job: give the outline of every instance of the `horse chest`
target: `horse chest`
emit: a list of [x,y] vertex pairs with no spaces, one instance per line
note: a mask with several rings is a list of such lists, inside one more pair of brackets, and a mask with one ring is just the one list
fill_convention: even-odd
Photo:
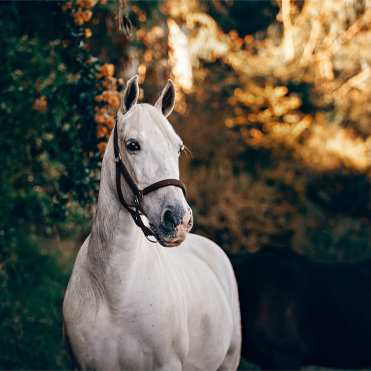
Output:
[[155,369],[165,367],[169,362],[182,363],[188,351],[188,342],[186,317],[181,304],[183,300],[180,294],[176,295],[169,293],[168,298],[165,290],[158,287],[143,279],[132,281],[132,287],[108,295],[99,306],[96,316],[88,318],[80,327],[78,345],[81,350],[79,353],[83,356],[81,360],[82,368],[109,369]]

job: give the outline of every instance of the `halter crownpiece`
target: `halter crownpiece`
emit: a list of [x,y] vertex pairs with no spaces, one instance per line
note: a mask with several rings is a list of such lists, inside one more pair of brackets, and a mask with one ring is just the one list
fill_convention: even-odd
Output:
[[[158,242],[148,239],[148,236],[154,236],[151,230],[145,226],[141,218],[142,213],[138,210],[143,197],[153,191],[166,186],[175,186],[181,188],[186,197],[186,186],[182,181],[175,179],[165,179],[152,184],[142,190],[139,189],[130,175],[122,160],[119,150],[118,142],[117,121],[114,128],[114,151],[116,167],[116,184],[119,200],[126,210],[128,210],[136,224],[140,227],[148,240],[152,242]],[[125,200],[122,193],[120,181],[120,175],[122,174],[127,182],[134,194],[134,206],[129,205]]]

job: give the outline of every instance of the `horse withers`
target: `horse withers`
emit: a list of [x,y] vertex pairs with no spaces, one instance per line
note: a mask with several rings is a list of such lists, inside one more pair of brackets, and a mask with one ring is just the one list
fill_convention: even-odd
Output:
[[115,127],[109,140],[102,164],[98,204],[92,230],[79,251],[66,292],[63,306],[64,336],[67,352],[72,368],[84,369],[197,370],[237,369],[240,357],[241,335],[238,291],[232,266],[221,248],[208,239],[188,233],[192,227],[192,212],[185,199],[185,186],[179,179],[178,157],[184,145],[166,118],[173,110],[175,99],[175,87],[169,79],[155,106],[137,103],[139,93],[138,80],[136,76],[127,83]]
[[313,261],[290,250],[266,248],[254,253],[229,254],[235,272],[239,288],[242,328],[242,357],[268,370],[298,370],[301,366],[312,365],[346,369],[369,368],[371,364],[371,260],[345,263],[326,263]]

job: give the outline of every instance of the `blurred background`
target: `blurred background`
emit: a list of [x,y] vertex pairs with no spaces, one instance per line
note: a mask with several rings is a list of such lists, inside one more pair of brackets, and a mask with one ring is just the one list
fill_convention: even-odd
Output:
[[135,1],[76,0],[69,2],[43,1],[0,2],[1,52],[0,75],[0,339],[0,369],[68,369],[62,339],[61,310],[64,292],[80,244],[90,232],[99,186],[101,161],[126,81],[135,74],[140,75],[140,101],[154,104],[169,77],[177,87],[176,107],[169,119],[189,150],[180,158],[181,178],[188,187],[188,200],[195,217],[194,232],[209,237],[228,252],[256,251],[265,246],[291,249],[316,260],[347,261],[371,257],[371,201],[370,197],[371,155],[371,47],[371,2],[367,0],[297,1],[240,1],[224,0],[202,1]]

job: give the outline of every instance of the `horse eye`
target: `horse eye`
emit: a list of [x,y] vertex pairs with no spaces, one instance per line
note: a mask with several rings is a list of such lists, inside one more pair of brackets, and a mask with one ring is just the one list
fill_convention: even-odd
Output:
[[141,149],[139,143],[133,139],[130,139],[126,144],[126,146],[127,150],[131,152],[138,151]]

